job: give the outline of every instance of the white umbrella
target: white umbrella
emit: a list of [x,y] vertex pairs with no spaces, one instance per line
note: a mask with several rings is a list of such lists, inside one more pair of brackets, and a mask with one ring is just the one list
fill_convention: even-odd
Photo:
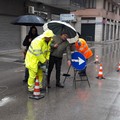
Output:
[[46,22],[43,26],[43,30],[46,31],[48,29],[52,30],[55,35],[60,35],[63,31],[67,33],[69,37],[68,41],[70,42],[68,43],[72,43],[76,42],[77,39],[78,41],[78,36],[76,31],[75,28],[68,23],[60,21],[52,20],[54,21],[51,21],[47,23]]

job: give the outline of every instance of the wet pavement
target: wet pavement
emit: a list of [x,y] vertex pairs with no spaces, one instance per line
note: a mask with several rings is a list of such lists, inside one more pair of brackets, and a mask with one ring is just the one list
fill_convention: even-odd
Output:
[[[0,120],[120,120],[120,72],[116,72],[118,65],[120,57],[120,43],[117,42],[113,44],[109,44],[99,45],[100,44],[92,45],[91,47],[95,55],[88,61],[87,69],[87,73],[88,79],[90,83],[90,88],[87,81],[81,81],[77,82],[76,89],[73,81],[74,73],[72,66],[69,73],[71,76],[66,79],[65,84],[65,88],[61,89],[55,87],[55,70],[53,70],[51,78],[51,87],[47,93],[46,93],[44,98],[39,100],[29,99],[30,94],[27,91],[27,85],[22,83],[24,76],[24,64],[21,62],[22,58],[21,53],[18,54],[0,55],[0,80]],[[102,63],[103,67],[103,74],[105,79],[97,79],[98,74],[100,65],[94,63],[96,55],[98,55],[100,63]],[[66,56],[64,56],[62,67],[61,78],[61,82],[63,82],[64,78],[63,74],[67,72],[68,68],[66,64]],[[78,74],[77,76],[78,80],[79,78]]]

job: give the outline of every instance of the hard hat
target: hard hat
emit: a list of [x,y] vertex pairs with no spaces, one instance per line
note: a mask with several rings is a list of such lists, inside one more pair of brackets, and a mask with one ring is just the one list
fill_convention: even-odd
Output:
[[53,37],[54,35],[53,31],[51,30],[46,30],[43,34],[44,37]]

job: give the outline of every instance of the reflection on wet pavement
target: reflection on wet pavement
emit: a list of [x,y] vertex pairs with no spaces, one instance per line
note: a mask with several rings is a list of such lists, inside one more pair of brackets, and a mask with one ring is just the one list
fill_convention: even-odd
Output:
[[[109,44],[101,45],[97,44],[92,46],[92,49],[94,53],[94,56],[88,61],[87,68],[87,75],[90,82],[91,87],[89,87],[87,82],[83,81],[77,82],[76,89],[73,83],[74,73],[73,75],[74,71],[72,67],[69,73],[71,76],[67,78],[65,83],[65,87],[64,89],[56,88],[55,85],[55,71],[54,69],[51,78],[51,90],[50,88],[47,94],[46,92],[45,98],[39,100],[29,99],[29,95],[26,89],[27,89],[27,85],[24,85],[20,82],[22,81],[16,82],[16,80],[17,79],[20,80],[19,75],[15,80],[11,85],[10,83],[9,90],[7,93],[2,93],[1,96],[13,97],[17,98],[15,100],[6,104],[0,106],[1,120],[56,120],[120,120],[120,73],[116,72],[117,66],[119,62],[120,56],[120,43],[116,42],[115,44]],[[98,74],[99,68],[99,64],[94,63],[96,55],[98,55],[100,63],[102,63],[103,67],[103,74],[105,78],[106,79],[97,79],[96,77]],[[62,74],[67,72],[68,68],[66,64],[66,56],[64,56],[62,67],[61,80],[62,83],[64,79],[64,76],[62,76]],[[15,72],[15,75],[16,74],[20,74],[24,76],[24,70],[23,73],[19,72],[21,73]],[[14,76],[14,74],[14,73],[10,73],[10,76]],[[76,77],[79,79],[79,76]],[[12,84],[14,87],[11,87]],[[4,82],[3,80],[2,83]]]

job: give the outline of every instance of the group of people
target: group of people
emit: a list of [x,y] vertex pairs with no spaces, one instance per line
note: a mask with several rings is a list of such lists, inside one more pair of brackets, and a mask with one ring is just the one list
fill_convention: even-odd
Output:
[[[40,85],[40,88],[43,88],[42,84],[43,80],[43,75],[44,69],[42,68],[48,69],[47,73],[47,87],[50,88],[51,88],[50,81],[51,73],[53,69],[53,68],[55,64],[56,74],[56,87],[63,88],[64,88],[60,81],[61,66],[62,64],[63,53],[66,51],[67,61],[68,66],[71,66],[71,54],[70,45],[68,41],[67,42],[67,38],[69,38],[68,34],[64,31],[59,35],[55,36],[52,30],[47,30],[40,35],[38,35],[37,28],[34,26],[33,25],[30,29],[29,34],[28,34],[23,42],[23,45],[26,46],[25,57],[25,68],[26,66],[25,73],[25,79],[22,81],[28,83],[28,91],[33,92],[34,90],[34,88],[36,76],[38,76],[39,81]],[[89,48],[85,40],[80,38],[80,34],[78,32],[79,38],[76,42],[75,45],[76,50],[80,52],[84,55],[86,59],[88,59],[92,56],[92,52]],[[85,75],[86,71],[86,67],[85,70],[83,72]]]

